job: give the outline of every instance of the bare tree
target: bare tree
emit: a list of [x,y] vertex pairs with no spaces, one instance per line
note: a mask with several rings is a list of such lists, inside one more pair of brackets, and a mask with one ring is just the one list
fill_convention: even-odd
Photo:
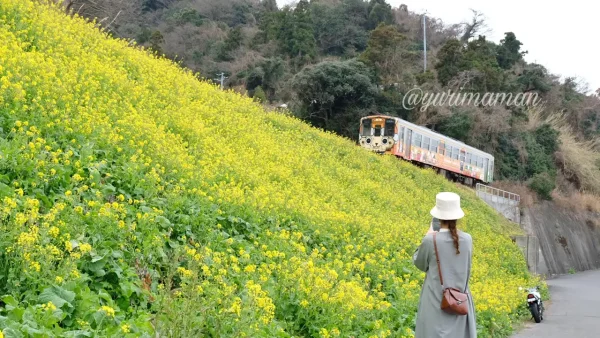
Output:
[[463,22],[462,24],[464,28],[461,40],[463,43],[467,43],[470,39],[478,35],[484,33],[488,33],[489,29],[486,24],[484,15],[480,12],[473,9],[471,9],[473,14],[472,18],[470,22]]

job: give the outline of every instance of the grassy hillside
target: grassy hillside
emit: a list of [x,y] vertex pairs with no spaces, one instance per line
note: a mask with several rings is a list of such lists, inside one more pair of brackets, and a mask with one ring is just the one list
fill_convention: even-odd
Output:
[[438,191],[449,190],[461,193],[467,216],[460,226],[474,236],[475,254],[472,284],[481,336],[505,336],[519,315],[524,298],[518,287],[538,282],[529,276],[522,256],[507,235],[507,224],[466,189],[458,188],[434,174],[393,159],[367,153],[349,141],[317,130],[293,118],[266,112],[248,98],[218,90],[171,63],[102,34],[90,24],[28,0],[1,0],[0,5],[0,149],[0,292],[3,301],[0,313],[0,326],[5,336],[65,337],[115,336],[226,337],[336,337],[411,337],[423,274],[411,265],[412,254],[428,227],[430,209]]

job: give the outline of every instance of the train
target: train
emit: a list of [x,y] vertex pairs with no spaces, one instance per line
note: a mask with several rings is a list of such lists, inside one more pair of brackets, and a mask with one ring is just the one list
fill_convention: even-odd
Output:
[[439,173],[449,179],[466,185],[473,186],[477,183],[489,184],[493,181],[494,169],[494,157],[490,154],[452,138],[441,134],[425,127],[414,124],[400,118],[384,115],[371,115],[360,118],[359,137],[358,142],[361,147],[380,154],[390,154],[424,167],[431,167]]

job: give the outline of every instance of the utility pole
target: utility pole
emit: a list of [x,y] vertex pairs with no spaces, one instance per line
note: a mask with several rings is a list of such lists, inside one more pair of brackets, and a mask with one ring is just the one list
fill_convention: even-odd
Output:
[[424,68],[424,72],[426,72],[427,64],[427,49],[426,44],[427,46],[426,33],[426,14],[423,14],[423,44],[424,62],[423,66]]
[[220,87],[222,91],[224,84],[224,80],[229,77],[225,77],[223,72],[219,74],[215,74],[221,78],[218,78],[214,80],[221,82],[220,83]]

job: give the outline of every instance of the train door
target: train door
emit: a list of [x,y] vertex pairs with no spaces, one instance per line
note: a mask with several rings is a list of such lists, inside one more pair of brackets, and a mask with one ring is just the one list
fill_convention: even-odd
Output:
[[398,132],[395,136],[395,140],[397,144],[396,146],[397,151],[396,154],[401,156],[404,152],[405,143],[404,140],[404,135],[405,127],[403,126],[397,125]]
[[461,174],[464,170],[466,156],[466,152],[465,149],[461,149],[459,154],[460,168],[460,169]]
[[411,158],[410,149],[411,151],[412,139],[412,130],[407,128],[406,129],[404,142],[405,146],[405,158],[410,160]]
[[484,180],[485,182],[489,182],[490,175],[489,172],[489,160],[488,158],[484,158],[484,167],[483,165]]

